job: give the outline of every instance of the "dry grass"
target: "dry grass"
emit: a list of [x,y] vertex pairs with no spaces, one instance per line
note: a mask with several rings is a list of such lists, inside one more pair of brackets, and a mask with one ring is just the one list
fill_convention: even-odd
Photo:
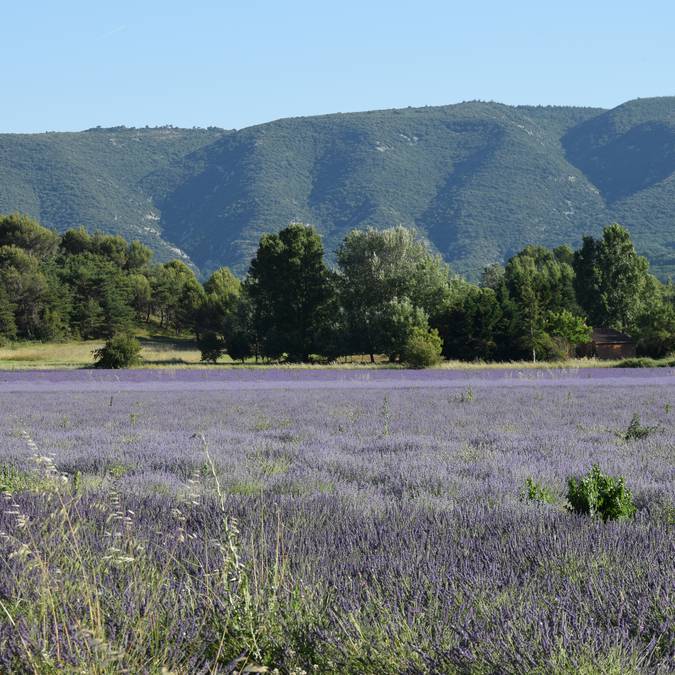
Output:
[[[74,341],[54,343],[17,343],[0,348],[0,369],[52,369],[89,367],[93,365],[93,351],[103,345],[101,341]],[[248,362],[244,364],[234,363],[227,357],[223,357],[216,366],[208,366],[200,362],[200,353],[193,341],[178,338],[174,339],[160,336],[147,337],[141,336],[143,363],[141,367],[150,368],[240,367],[268,367],[267,364]],[[614,362],[592,359],[572,359],[563,361],[533,363],[524,361],[500,363],[446,361],[439,365],[439,369],[477,369],[490,368],[507,369],[608,367]],[[390,364],[384,357],[378,358],[376,364],[370,364],[368,356],[353,356],[332,364],[277,364],[277,367],[297,369],[327,368],[340,369],[365,368],[402,368],[396,364]]]
[[[79,368],[93,366],[93,351],[102,346],[103,342],[98,340],[51,343],[18,343],[0,348],[0,369],[71,368]],[[142,355],[145,367],[180,366],[194,366],[200,364],[200,351],[190,344],[181,342],[169,343],[163,339],[158,340],[147,339],[143,341]]]

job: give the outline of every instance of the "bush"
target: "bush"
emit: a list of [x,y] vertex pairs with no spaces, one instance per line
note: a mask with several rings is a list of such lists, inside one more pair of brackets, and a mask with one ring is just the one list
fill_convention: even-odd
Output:
[[436,329],[428,330],[416,326],[412,330],[406,342],[404,351],[402,355],[405,363],[410,366],[416,368],[423,368],[432,366],[437,364],[441,361],[442,343],[442,339]]
[[661,364],[657,361],[648,357],[632,357],[624,359],[616,364],[614,367],[623,368],[646,368],[659,367]]
[[568,491],[567,496],[569,511],[594,517],[599,516],[603,521],[612,520],[626,520],[632,517],[636,511],[631,492],[626,488],[623,477],[616,478],[602,474],[598,465],[593,465],[586,477],[568,477]]
[[95,363],[95,367],[100,368],[118,369],[131,367],[140,363],[141,360],[140,355],[141,346],[137,339],[130,335],[126,334],[117,334],[108,339],[103,347],[94,351]]
[[657,427],[647,426],[642,426],[639,414],[634,414],[625,433],[623,435],[624,440],[640,440],[645,438],[658,429]]
[[227,351],[230,357],[234,360],[241,360],[242,362],[253,354],[249,337],[245,332],[240,330],[234,332],[229,338],[227,342]]
[[201,361],[215,364],[225,350],[225,345],[223,341],[216,333],[209,331],[202,335],[198,343],[199,348],[201,352]]

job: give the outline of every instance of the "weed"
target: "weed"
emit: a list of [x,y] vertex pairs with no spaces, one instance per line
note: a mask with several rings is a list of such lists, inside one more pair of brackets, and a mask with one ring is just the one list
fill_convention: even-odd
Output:
[[624,440],[640,440],[647,437],[659,428],[656,426],[642,426],[641,423],[640,417],[637,413],[634,414],[626,431],[623,435]]
[[568,477],[568,489],[567,498],[570,510],[576,513],[588,515],[592,517],[600,517],[603,521],[612,520],[626,520],[632,517],[636,511],[631,492],[625,485],[624,478],[604,475],[596,463],[585,477]]
[[536,483],[531,477],[528,477],[525,482],[525,486],[521,492],[521,500],[533,501],[550,504],[555,503],[555,497],[549,489]]

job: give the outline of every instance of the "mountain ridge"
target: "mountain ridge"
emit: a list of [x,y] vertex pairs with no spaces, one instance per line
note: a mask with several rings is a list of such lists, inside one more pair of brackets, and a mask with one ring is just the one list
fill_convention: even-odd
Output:
[[115,128],[45,134],[0,134],[0,211],[24,211],[59,230],[82,224],[140,239],[156,250],[160,259],[180,255],[206,273],[224,263],[244,273],[262,232],[278,230],[294,220],[314,224],[321,233],[330,255],[351,227],[403,225],[415,226],[457,271],[474,278],[487,263],[504,261],[528,243],[577,245],[584,234],[597,234],[605,224],[617,220],[629,227],[638,247],[662,277],[675,273],[675,97],[633,100],[609,110],[568,106],[510,106],[493,102],[470,101],[458,104],[286,118],[241,129]]

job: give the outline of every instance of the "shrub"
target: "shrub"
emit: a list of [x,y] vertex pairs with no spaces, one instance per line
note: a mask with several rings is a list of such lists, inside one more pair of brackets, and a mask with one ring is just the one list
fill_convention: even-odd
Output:
[[586,477],[568,477],[568,488],[567,499],[569,503],[568,508],[573,512],[600,518],[604,521],[611,520],[625,520],[631,518],[636,511],[631,492],[626,488],[623,477],[616,478],[602,474],[598,465],[593,465]]
[[14,467],[9,465],[0,465],[0,493],[7,492],[17,492],[27,488],[29,482],[26,474],[19,471]]
[[622,368],[648,368],[657,367],[661,365],[659,362],[651,358],[645,357],[633,357],[624,359],[616,364],[615,367]]
[[442,345],[442,339],[436,329],[427,330],[416,326],[412,330],[406,342],[403,354],[403,359],[410,367],[421,368],[429,367],[439,363],[441,359]]
[[141,360],[140,355],[141,346],[137,339],[130,335],[126,334],[117,334],[108,339],[103,347],[94,351],[95,362],[94,367],[114,369],[127,368],[139,364]]
[[226,348],[223,341],[216,333],[210,331],[202,335],[198,343],[199,348],[201,352],[201,361],[215,364]]
[[623,435],[624,440],[639,440],[645,438],[655,431],[656,431],[657,427],[651,426],[642,426],[639,414],[634,414],[626,431]]
[[530,477],[528,477],[525,482],[525,486],[521,494],[521,499],[529,501],[535,501],[550,504],[555,503],[555,498],[548,488],[539,485]]
[[241,360],[242,362],[253,354],[252,346],[248,336],[244,331],[235,331],[229,338],[227,342],[227,351],[230,357],[234,360]]

